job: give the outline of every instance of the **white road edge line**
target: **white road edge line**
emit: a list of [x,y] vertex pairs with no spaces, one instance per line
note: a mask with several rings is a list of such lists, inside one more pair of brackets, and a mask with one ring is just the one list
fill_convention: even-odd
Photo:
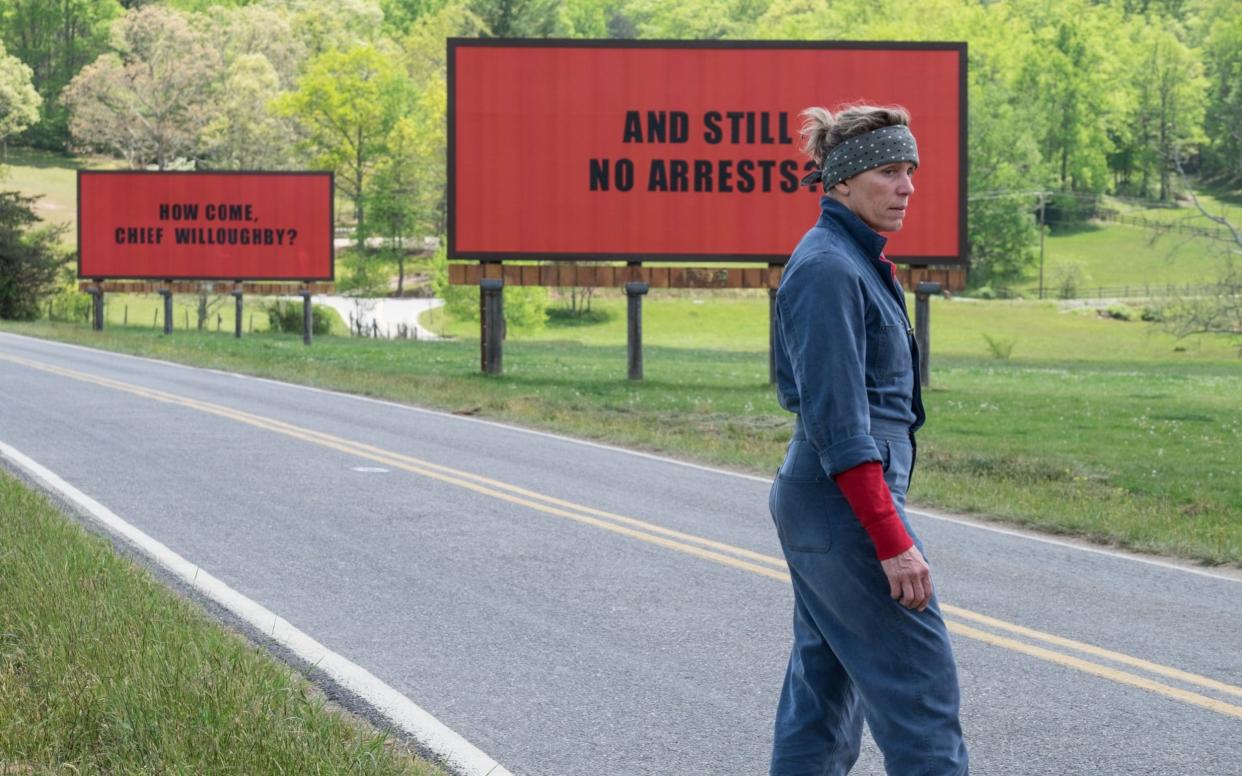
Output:
[[[186,369],[195,369],[239,379],[261,382],[287,388],[357,400],[406,411],[479,424],[633,456],[692,469],[766,484],[771,482],[770,478],[689,462],[655,454],[490,420],[477,418],[370,397],[211,368],[189,366],[160,359],[120,353],[0,331],[4,335],[101,354],[123,357]],[[921,508],[909,508],[906,513],[931,519],[1036,542],[1192,574],[1220,581],[1242,583],[1242,576],[1231,576],[1176,563],[1146,557],[1121,551],[1077,543],[947,515]]]
[[365,701],[464,776],[512,776],[511,772],[412,701],[359,665],[330,650],[273,612],[238,592],[135,527],[43,466],[9,445],[0,441],[0,458],[7,459],[43,485],[82,509],[107,530],[135,546],[194,589],[213,600]]

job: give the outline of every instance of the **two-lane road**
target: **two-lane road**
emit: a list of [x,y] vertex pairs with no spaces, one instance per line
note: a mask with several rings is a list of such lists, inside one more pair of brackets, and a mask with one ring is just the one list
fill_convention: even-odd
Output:
[[[771,721],[790,641],[791,594],[767,508],[767,481],[471,419],[266,381],[0,334],[0,441],[11,469],[33,460],[137,529],[417,704],[516,774],[759,774],[765,772]],[[978,774],[1242,774],[1242,582],[1236,575],[1185,569],[919,513],[913,519],[927,546],[962,671],[965,728]],[[855,773],[882,774],[879,754],[868,746]]]

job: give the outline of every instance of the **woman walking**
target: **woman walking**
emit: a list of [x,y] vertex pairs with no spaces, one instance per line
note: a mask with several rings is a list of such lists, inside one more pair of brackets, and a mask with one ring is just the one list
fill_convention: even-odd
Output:
[[915,343],[894,266],[882,255],[886,239],[879,233],[900,231],[910,202],[918,154],[905,109],[855,105],[833,114],[821,107],[804,110],[803,150],[818,166],[803,182],[824,185],[820,218],[799,243],[785,267],[776,299],[776,352],[778,399],[795,417],[795,432],[771,490],[770,505],[791,574],[794,593],[794,642],[777,712],[771,776],[846,774],[858,758],[864,716],[893,776],[968,774],[968,759],[958,718],[959,692],[953,656],[921,543],[904,516],[904,503],[915,458],[915,431],[924,423]]

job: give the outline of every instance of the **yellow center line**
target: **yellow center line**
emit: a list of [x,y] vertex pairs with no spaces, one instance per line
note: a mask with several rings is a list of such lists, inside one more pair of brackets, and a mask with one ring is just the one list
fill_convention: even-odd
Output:
[[[531,491],[508,483],[281,421],[212,403],[2,353],[0,360],[142,397],[216,415],[452,485],[496,499],[780,581],[789,582],[790,577],[784,559]],[[1015,651],[1241,719],[1241,707],[1110,667],[947,620],[950,631],[975,640]],[[1049,644],[1073,650],[1216,691],[1242,696],[1242,688],[1203,676],[1012,623],[941,602],[942,613]]]
[[1039,631],[948,604],[941,603],[942,613],[969,620],[1030,638],[1117,662],[1187,683],[1242,697],[1242,688],[1202,676],[1082,642]]
[[1180,689],[1133,674],[1076,657],[987,632],[957,622],[947,621],[947,627],[954,633],[1075,669],[1093,675],[1142,689],[1222,714],[1242,719],[1242,707],[1221,701],[1196,693]]

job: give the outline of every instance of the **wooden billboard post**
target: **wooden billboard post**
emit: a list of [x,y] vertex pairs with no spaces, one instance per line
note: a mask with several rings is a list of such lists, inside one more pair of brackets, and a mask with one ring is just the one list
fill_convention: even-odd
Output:
[[631,380],[643,380],[642,326],[642,299],[649,289],[648,283],[643,282],[626,282],[625,291],[627,298],[627,377]]
[[920,381],[922,387],[930,387],[930,295],[938,293],[942,290],[941,283],[921,281],[915,286],[916,306],[915,334],[919,350],[919,359]]
[[485,278],[480,281],[481,305],[481,369],[484,374],[499,375],[503,370],[503,329],[504,325],[503,300],[504,280],[499,278]]

